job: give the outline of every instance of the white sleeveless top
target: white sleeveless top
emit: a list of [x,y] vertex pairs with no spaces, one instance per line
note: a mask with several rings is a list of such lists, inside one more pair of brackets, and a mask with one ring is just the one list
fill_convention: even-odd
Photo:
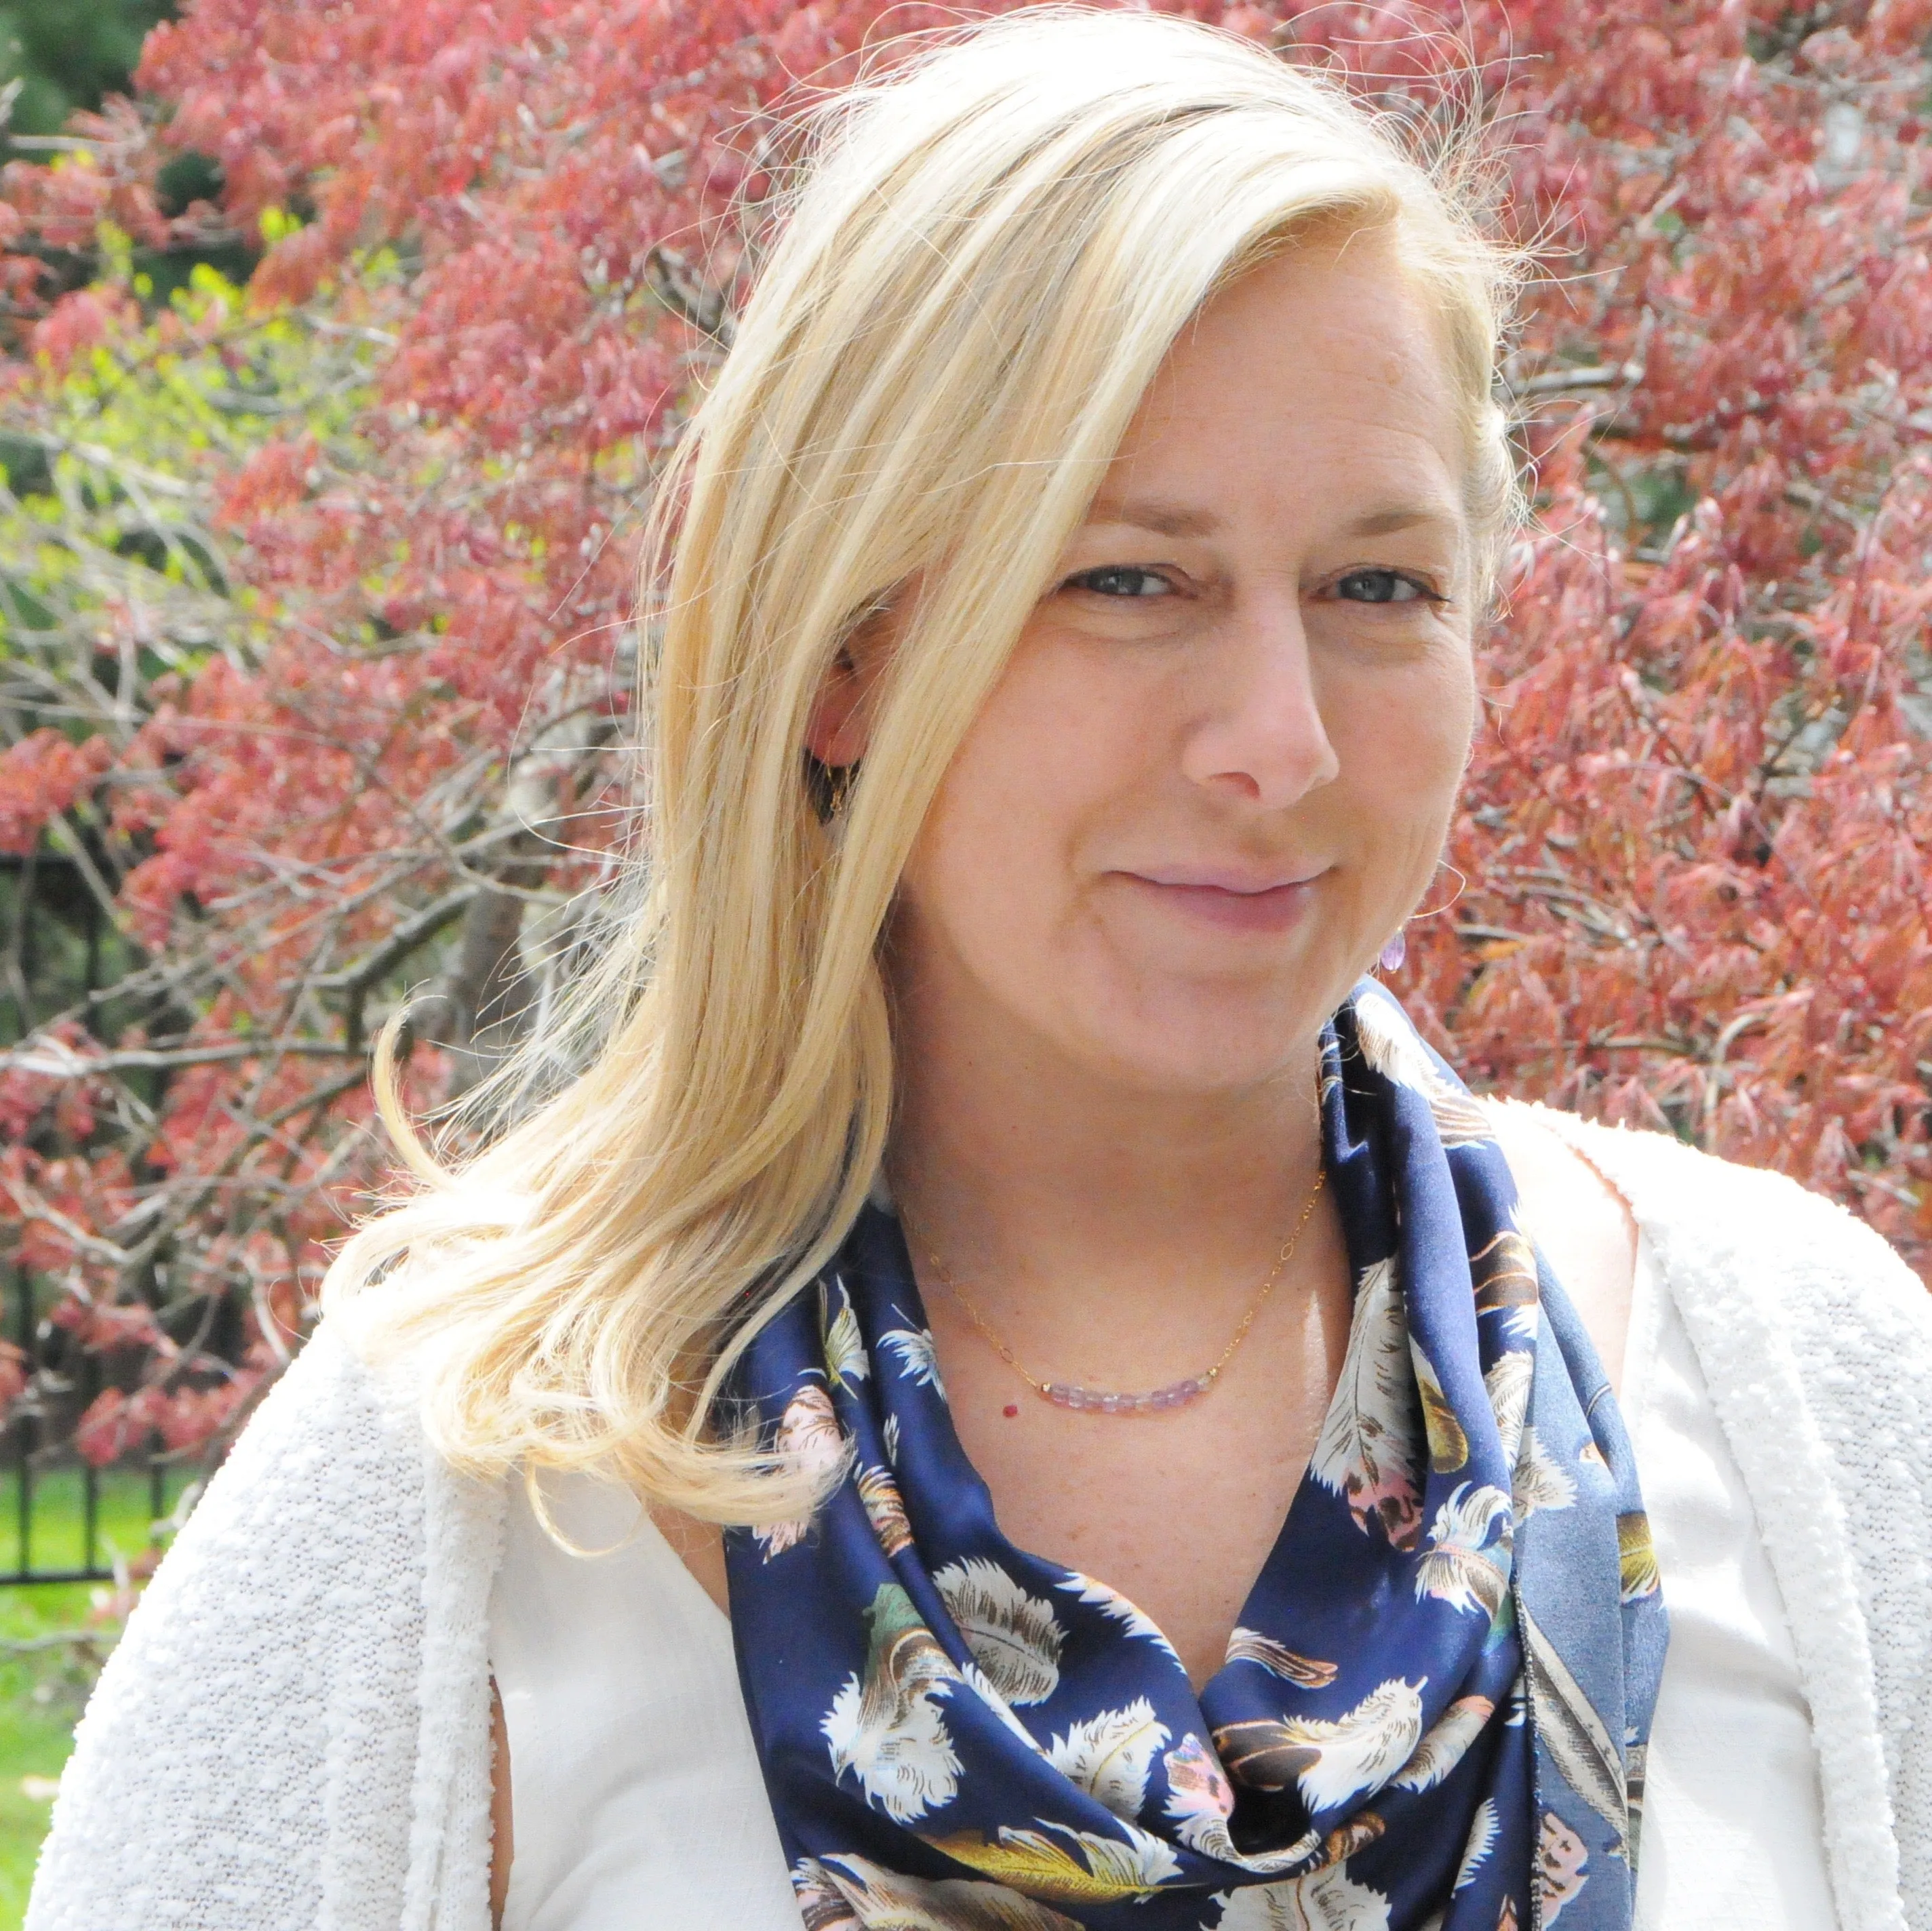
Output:
[[[573,1557],[546,1536],[518,1489],[490,1606],[490,1656],[509,1735],[514,1851],[503,1931],[634,1931],[646,1923],[694,1931],[799,1931],[800,1923],[741,1699],[728,1623],[627,1492],[579,1477],[545,1484],[552,1515],[574,1543],[609,1553]],[[1670,1609],[1671,1639],[1648,1762],[1636,1915],[1638,1931],[1834,1931],[1815,1751],[1787,1620],[1738,1468],[1721,1434],[1680,1315],[1640,1240],[1622,1393]]]

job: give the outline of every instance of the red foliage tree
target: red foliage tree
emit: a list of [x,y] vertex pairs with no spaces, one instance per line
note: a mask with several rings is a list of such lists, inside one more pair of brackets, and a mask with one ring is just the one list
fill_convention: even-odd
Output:
[[[144,1347],[147,1369],[88,1417],[89,1452],[109,1455],[148,1428],[184,1450],[220,1429],[298,1333],[326,1244],[381,1165],[367,1129],[364,1054],[374,1019],[433,975],[440,1012],[413,1070],[426,1098],[472,1078],[567,961],[618,840],[637,510],[700,372],[728,340],[772,108],[802,76],[836,82],[870,35],[949,22],[937,9],[763,0],[200,0],[150,39],[140,82],[159,110],[112,108],[56,166],[8,169],[0,220],[12,328],[8,430],[49,459],[46,487],[9,499],[0,575],[22,590],[0,613],[0,845],[69,867],[114,954],[108,991],[40,1012],[0,1065],[0,1184],[19,1262],[56,1294],[56,1321],[94,1345]],[[1547,265],[1508,367],[1539,497],[1484,663],[1490,702],[1441,897],[1414,928],[1403,990],[1444,1048],[1480,1083],[1658,1126],[1832,1192],[1932,1264],[1932,922],[1928,917],[1932,298],[1921,100],[1932,3],[1526,0],[1285,10],[1203,0],[1189,10],[1344,72],[1394,109],[1424,118],[1480,75],[1518,225]],[[130,252],[260,232],[269,242],[242,301],[214,289],[157,316]],[[189,149],[220,161],[222,198],[166,214],[162,169]],[[161,454],[130,439],[125,397],[190,391]],[[99,272],[63,294],[59,276],[92,249]],[[239,1311],[218,1348],[213,1306]]]

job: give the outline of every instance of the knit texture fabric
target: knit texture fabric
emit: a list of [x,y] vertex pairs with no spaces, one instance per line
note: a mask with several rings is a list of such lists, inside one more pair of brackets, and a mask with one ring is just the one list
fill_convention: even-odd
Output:
[[169,1925],[223,1931],[488,1931],[490,1759],[486,1615],[501,1531],[502,1494],[454,1477],[428,1450],[406,1389],[383,1389],[326,1324],[266,1399],[177,1539],[106,1668],[80,1726],[28,1908],[35,1931],[128,1931]]
[[[107,1666],[76,1739],[28,1914],[27,1931],[130,1931],[162,1924],[223,1931],[488,1931],[490,1775],[486,1618],[502,1536],[502,1494],[453,1475],[426,1445],[407,1387],[372,1377],[326,1323],[256,1416],[182,1532]],[[1932,1297],[1886,1245],[1850,1216],[1785,1180],[1710,1159],[1660,1135],[1604,1129],[1538,1109],[1538,1117],[1590,1161],[1628,1201],[1682,1312],[1781,1589],[1816,1731],[1828,1853],[1840,1931],[1932,1931]]]
[[1586,1156],[1629,1202],[1678,1300],[1722,1426],[1744,1480],[1786,1608],[1814,1723],[1835,1902],[1842,1931],[1922,1931],[1932,1924],[1932,1738],[1928,1666],[1932,1614],[1932,1296],[1883,1240],[1850,1213],[1779,1176],[1708,1159],[1658,1134],[1605,1129],[1540,1108],[1536,1116]]

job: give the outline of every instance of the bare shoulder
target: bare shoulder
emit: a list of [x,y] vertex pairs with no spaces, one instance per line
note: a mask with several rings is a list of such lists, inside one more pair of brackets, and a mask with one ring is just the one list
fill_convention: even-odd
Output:
[[1506,1100],[1485,1102],[1516,1183],[1528,1230],[1562,1282],[1588,1330],[1613,1384],[1621,1384],[1635,1270],[1637,1230],[1628,1204],[1592,1162],[1538,1120],[1538,1109]]

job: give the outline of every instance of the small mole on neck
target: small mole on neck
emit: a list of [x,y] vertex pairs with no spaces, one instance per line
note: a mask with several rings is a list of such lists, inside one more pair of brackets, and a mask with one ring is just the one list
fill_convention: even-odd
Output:
[[1009,1419],[1018,1417],[1020,1411],[1017,1404],[1010,1404],[1005,1405],[1003,1410],[1004,1415]]

